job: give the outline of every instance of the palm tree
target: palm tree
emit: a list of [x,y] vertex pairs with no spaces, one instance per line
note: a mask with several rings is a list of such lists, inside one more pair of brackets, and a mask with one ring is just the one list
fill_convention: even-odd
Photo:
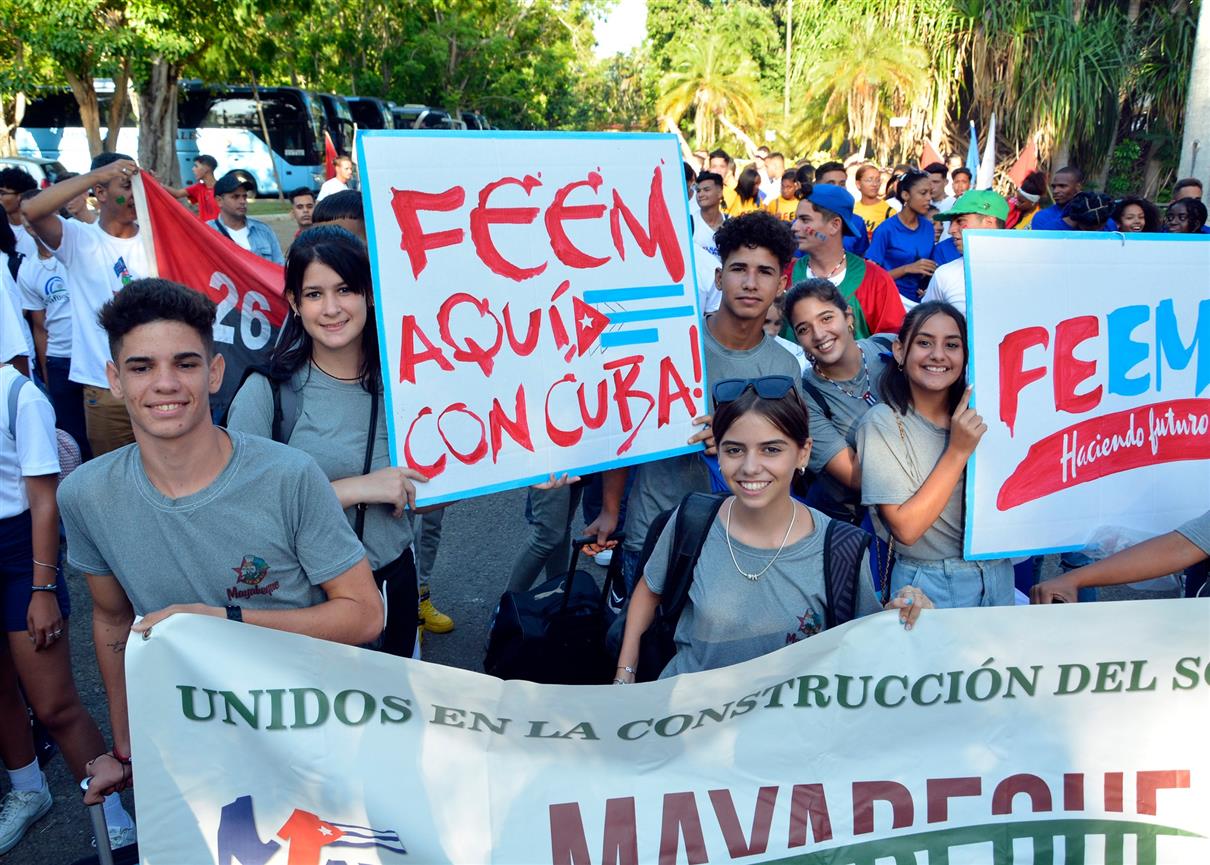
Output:
[[692,109],[696,144],[699,148],[713,145],[718,139],[719,117],[725,117],[737,126],[751,128],[757,124],[760,114],[758,103],[760,98],[755,62],[736,48],[734,41],[722,32],[713,31],[683,40],[673,57],[672,68],[660,81],[660,93],[656,105],[658,114],[675,125]]
[[837,46],[807,79],[818,84],[808,90],[808,98],[827,95],[823,108],[825,117],[838,117],[843,112],[847,120],[848,135],[860,151],[879,134],[879,123],[896,104],[911,104],[925,97],[929,81],[928,58],[922,47],[901,41],[896,34],[878,26],[872,17],[839,35]]

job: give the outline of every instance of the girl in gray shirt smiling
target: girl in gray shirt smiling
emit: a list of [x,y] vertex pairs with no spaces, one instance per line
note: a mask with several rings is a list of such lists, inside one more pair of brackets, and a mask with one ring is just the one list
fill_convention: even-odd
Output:
[[[791,376],[772,375],[754,379],[729,379],[715,383],[713,424],[721,471],[732,494],[720,506],[693,569],[688,599],[674,630],[675,655],[660,674],[660,678],[741,663],[815,634],[826,627],[827,591],[824,584],[825,540],[829,517],[790,498],[792,476],[804,469],[811,449],[806,412]],[[616,685],[635,681],[642,635],[652,624],[665,587],[669,551],[677,522],[673,515],[653,549],[630,602],[615,681]],[[854,616],[868,615],[883,609],[873,587],[867,552],[863,551],[855,591]],[[922,609],[933,606],[923,591],[905,586],[885,608],[899,610],[901,620],[909,630]]]
[[907,315],[892,350],[897,365],[886,373],[881,384],[883,403],[870,409],[862,419],[857,438],[861,469],[862,504],[875,507],[878,534],[893,543],[896,558],[889,585],[893,591],[907,585],[922,588],[939,607],[1011,605],[1014,601],[1013,573],[1009,560],[967,561],[963,558],[963,498],[966,464],[988,426],[970,405],[965,370],[969,355],[965,317],[948,303],[933,301],[919,304]]

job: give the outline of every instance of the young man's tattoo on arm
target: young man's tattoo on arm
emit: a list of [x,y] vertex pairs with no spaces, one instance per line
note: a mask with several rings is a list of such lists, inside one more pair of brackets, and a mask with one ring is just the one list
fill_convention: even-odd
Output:
[[126,644],[126,640],[120,640],[105,644],[112,650],[113,653],[121,653],[124,651]]

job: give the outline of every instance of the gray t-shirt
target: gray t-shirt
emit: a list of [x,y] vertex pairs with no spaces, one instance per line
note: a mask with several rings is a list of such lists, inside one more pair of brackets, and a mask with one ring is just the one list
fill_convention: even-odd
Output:
[[[287,444],[312,456],[330,481],[362,475],[371,404],[370,396],[359,383],[339,381],[312,367],[295,374],[294,385],[301,385],[300,413]],[[362,541],[372,568],[378,569],[398,558],[413,542],[413,531],[409,517],[394,518],[392,505],[372,504],[367,507]],[[228,428],[271,439],[273,406],[269,379],[259,374],[252,374],[233,399],[228,416]],[[371,472],[390,465],[385,409],[380,396]],[[355,523],[356,507],[345,509],[350,527]]]
[[[727,545],[725,515],[731,504],[724,503],[710,530],[695,568],[688,598],[674,633],[677,653],[661,673],[660,678],[722,667],[759,657],[825,629],[824,537],[830,517],[810,508],[815,530],[803,539],[787,545],[769,570],[753,581],[738,572]],[[675,532],[675,515],[662,533],[643,572],[649,588],[658,595],[663,592],[669,548]],[[854,615],[864,616],[882,609],[873,586],[867,551],[862,560]],[[739,565],[751,574],[763,570],[777,550],[753,548],[731,538]]]
[[[862,505],[890,504],[899,505],[911,498],[922,485],[937,464],[949,443],[949,430],[937,427],[912,410],[902,417],[903,437],[896,421],[896,413],[889,405],[881,404],[870,409],[861,420],[857,433],[858,451],[862,467]],[[897,555],[929,561],[963,557],[962,499],[965,479],[965,471],[938,518],[914,545],[895,544]],[[874,522],[885,539],[888,533],[875,512]]]
[[[634,552],[641,551],[649,527],[658,515],[677,506],[688,492],[711,490],[709,473],[698,452],[635,466],[636,475],[629,498],[625,526],[624,549]],[[731,350],[718,343],[707,325],[702,328],[706,376],[710,385],[729,378],[754,378],[769,375],[785,375],[799,383],[801,372],[797,360],[767,334],[755,348],[748,350]],[[712,413],[712,398],[708,392],[706,413]]]
[[[825,465],[847,448],[856,449],[858,423],[871,406],[863,397],[867,391],[880,402],[879,387],[887,366],[879,355],[887,348],[872,338],[856,341],[863,356],[865,367],[855,378],[836,382],[822,379],[810,365],[803,376],[804,382],[814,387],[833,414],[830,420],[814,396],[807,394],[806,399],[812,445],[808,468],[817,475],[816,484],[820,485],[820,493],[832,502],[858,504],[859,494],[846,488],[825,472]],[[879,335],[884,339],[894,339],[894,335]],[[868,384],[865,376],[868,369]]]
[[1210,556],[1210,510],[1200,516],[1194,518],[1175,530]]
[[159,491],[147,477],[137,443],[87,462],[70,475],[58,489],[58,502],[67,532],[69,563],[88,574],[116,576],[138,616],[178,603],[232,604],[261,609],[293,609],[316,605],[326,599],[320,585],[344,573],[364,558],[364,550],[343,518],[335,495],[313,459],[300,451],[262,438],[231,432],[232,456],[212,484],[196,493],[173,500]]

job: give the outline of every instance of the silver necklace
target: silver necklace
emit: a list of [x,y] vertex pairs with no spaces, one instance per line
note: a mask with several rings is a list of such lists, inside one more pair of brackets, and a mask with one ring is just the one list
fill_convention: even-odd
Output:
[[734,565],[739,573],[751,581],[756,581],[773,566],[783,550],[793,529],[796,520],[797,508],[793,505],[791,518],[785,534],[779,547],[767,565],[757,573],[748,573],[739,566],[732,543],[730,530],[731,518],[734,506],[734,498],[729,504],[725,527],[725,532],[729,551]]
[[830,383],[839,391],[850,398],[862,400],[871,406],[877,404],[877,397],[872,394],[870,385],[871,383],[865,354],[859,350],[862,360],[862,374],[861,378],[853,380],[857,392],[851,391],[836,380],[829,378],[817,365],[814,369],[817,376]]

